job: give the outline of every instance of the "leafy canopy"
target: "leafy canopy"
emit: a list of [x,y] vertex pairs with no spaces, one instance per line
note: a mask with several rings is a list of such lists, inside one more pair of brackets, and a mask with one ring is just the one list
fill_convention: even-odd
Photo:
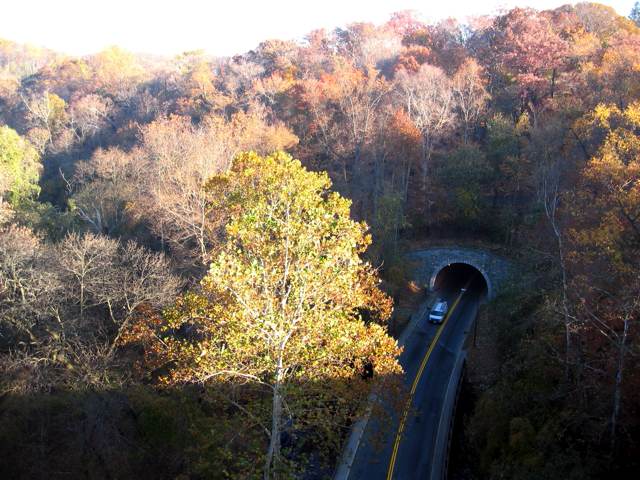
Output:
[[36,198],[40,191],[38,183],[41,167],[37,153],[33,147],[12,129],[6,126],[0,126],[0,199],[5,199],[14,205],[20,204],[23,200]]
[[[285,426],[293,429],[310,426],[337,450],[339,427],[345,425],[347,417],[354,414],[368,393],[370,384],[365,378],[372,367],[375,379],[389,378],[400,372],[397,343],[385,333],[383,323],[391,314],[391,300],[376,287],[379,281],[374,269],[359,257],[371,242],[366,225],[350,219],[350,201],[329,190],[331,183],[326,174],[310,172],[288,154],[278,152],[264,158],[254,153],[244,153],[237,156],[230,171],[213,177],[206,186],[213,207],[228,216],[224,241],[198,291],[185,295],[166,315],[170,332],[191,330],[198,333],[187,338],[170,335],[165,340],[175,367],[166,382],[247,382],[264,387],[265,395],[275,398],[271,411],[254,412],[252,419],[265,415],[264,424],[271,424],[271,438]],[[273,466],[277,466],[280,445],[273,445]]]

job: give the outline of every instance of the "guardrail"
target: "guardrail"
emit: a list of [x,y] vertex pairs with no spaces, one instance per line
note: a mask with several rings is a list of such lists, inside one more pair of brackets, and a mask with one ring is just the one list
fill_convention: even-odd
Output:
[[457,406],[460,389],[462,382],[464,366],[466,361],[467,354],[466,350],[461,350],[458,354],[447,387],[443,403],[443,407],[437,429],[436,438],[431,466],[430,480],[442,480],[446,479],[450,446],[452,434],[452,425],[455,418],[455,411]]

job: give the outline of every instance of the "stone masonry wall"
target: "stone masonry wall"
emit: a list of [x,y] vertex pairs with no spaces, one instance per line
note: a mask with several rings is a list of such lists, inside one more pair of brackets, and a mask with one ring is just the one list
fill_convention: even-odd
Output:
[[473,266],[482,273],[487,284],[487,296],[489,300],[495,297],[501,286],[508,278],[511,273],[512,267],[511,263],[507,260],[490,252],[478,249],[450,247],[434,247],[423,250],[411,252],[408,256],[409,260],[415,263],[414,278],[419,284],[432,289],[437,275],[443,268],[452,263],[463,263]]

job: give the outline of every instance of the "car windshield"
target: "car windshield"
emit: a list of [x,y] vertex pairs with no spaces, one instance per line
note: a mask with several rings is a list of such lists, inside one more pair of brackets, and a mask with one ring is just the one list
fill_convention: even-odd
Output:
[[446,311],[447,307],[447,306],[446,302],[439,302],[434,306],[433,311],[434,312],[438,313],[442,313]]

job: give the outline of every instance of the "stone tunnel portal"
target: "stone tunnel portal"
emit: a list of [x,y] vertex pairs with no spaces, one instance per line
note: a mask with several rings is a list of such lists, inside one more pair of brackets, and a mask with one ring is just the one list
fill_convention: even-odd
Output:
[[468,292],[477,294],[482,299],[486,299],[490,291],[490,286],[488,278],[484,272],[474,266],[467,263],[449,263],[436,270],[432,278],[430,287],[434,290],[446,293],[457,292],[462,288],[466,287]]

